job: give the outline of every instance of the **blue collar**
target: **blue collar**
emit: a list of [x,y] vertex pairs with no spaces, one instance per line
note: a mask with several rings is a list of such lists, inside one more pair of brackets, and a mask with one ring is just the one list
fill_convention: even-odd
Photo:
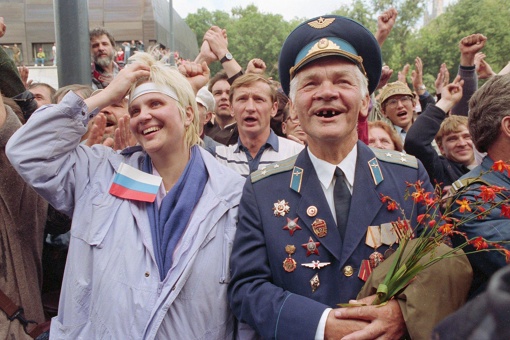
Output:
[[[272,147],[277,153],[279,150],[278,136],[274,133],[272,129],[270,129],[270,134],[266,142],[261,148],[261,149],[265,149],[268,145]],[[238,139],[237,146],[234,151],[234,153],[239,153],[242,149],[246,149],[239,138]]]

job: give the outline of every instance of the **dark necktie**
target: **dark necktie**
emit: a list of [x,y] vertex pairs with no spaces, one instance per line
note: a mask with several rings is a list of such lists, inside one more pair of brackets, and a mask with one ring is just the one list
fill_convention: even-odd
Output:
[[336,167],[335,173],[336,181],[334,187],[334,203],[336,215],[337,224],[342,240],[344,240],[348,217],[351,198],[351,194],[349,190],[345,181],[345,176],[343,172],[340,168]]

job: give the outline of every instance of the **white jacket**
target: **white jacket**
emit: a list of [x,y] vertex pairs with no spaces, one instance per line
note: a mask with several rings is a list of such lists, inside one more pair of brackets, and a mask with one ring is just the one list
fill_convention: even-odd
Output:
[[229,278],[229,259],[237,221],[237,210],[244,179],[233,171],[222,166],[209,154],[201,148],[201,152],[209,177],[207,183],[174,255],[173,265],[164,281],[160,282],[157,265],[154,256],[151,232],[145,203],[117,198],[108,192],[117,168],[123,162],[139,169],[145,154],[138,146],[119,153],[102,146],[87,147],[78,144],[85,131],[85,124],[89,120],[86,104],[71,91],[60,104],[42,108],[12,137],[7,146],[8,157],[20,175],[57,209],[73,216],[70,245],[59,306],[59,314],[52,320],[51,339],[228,339],[233,337],[235,321],[228,306],[226,291]]

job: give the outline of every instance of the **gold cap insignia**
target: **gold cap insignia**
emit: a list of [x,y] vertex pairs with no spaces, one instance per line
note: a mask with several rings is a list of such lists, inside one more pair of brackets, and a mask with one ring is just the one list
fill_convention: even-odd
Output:
[[316,20],[308,23],[309,26],[316,29],[322,29],[328,26],[335,21],[335,18],[325,18],[321,17]]

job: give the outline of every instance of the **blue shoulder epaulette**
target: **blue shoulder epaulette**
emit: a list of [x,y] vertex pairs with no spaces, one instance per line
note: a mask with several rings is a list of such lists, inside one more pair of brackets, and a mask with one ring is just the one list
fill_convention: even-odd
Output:
[[373,148],[369,148],[373,151],[377,158],[379,160],[390,163],[397,164],[413,168],[418,168],[418,163],[417,158],[413,156],[402,152],[390,150],[381,149]]
[[250,176],[251,182],[254,183],[264,178],[271,176],[271,175],[291,170],[293,168],[298,155],[289,158],[278,162],[273,163],[262,168],[254,172]]

